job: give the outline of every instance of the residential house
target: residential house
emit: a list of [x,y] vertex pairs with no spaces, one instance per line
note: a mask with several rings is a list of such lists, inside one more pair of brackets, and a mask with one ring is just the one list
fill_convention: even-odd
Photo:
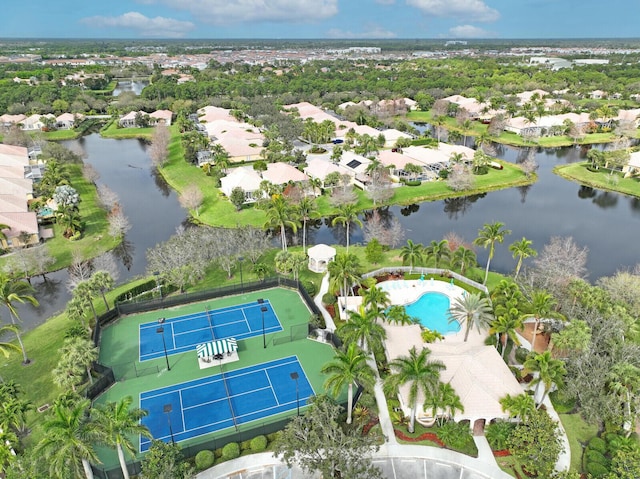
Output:
[[85,115],[78,114],[64,113],[56,117],[56,127],[59,129],[72,129],[75,125],[77,121],[82,119]]
[[329,174],[337,172],[342,176],[347,175],[353,178],[352,173],[350,170],[341,165],[334,163],[327,158],[322,158],[319,157],[308,160],[307,165],[304,169],[304,172],[311,178],[322,180],[322,188],[326,187],[325,182],[324,184],[326,178]]
[[4,127],[7,128],[12,126],[21,124],[27,117],[23,114],[12,115],[8,114],[0,115],[0,127]]
[[170,126],[172,122],[173,113],[169,110],[158,110],[149,114],[150,121],[150,125],[161,125]]
[[263,178],[251,167],[243,166],[241,167],[233,168],[227,175],[221,178],[221,191],[228,197],[230,197],[234,188],[239,187],[244,191],[245,197],[245,203],[249,203],[257,201],[260,197],[259,191]]
[[296,168],[288,164],[280,162],[276,163],[271,163],[267,164],[267,170],[262,172],[262,176],[263,180],[266,180],[275,185],[283,185],[291,183],[307,183],[310,177]]

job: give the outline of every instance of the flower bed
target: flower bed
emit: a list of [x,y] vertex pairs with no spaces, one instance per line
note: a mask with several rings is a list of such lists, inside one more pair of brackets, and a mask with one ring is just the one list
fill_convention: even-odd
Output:
[[494,457],[506,457],[511,455],[510,451],[508,450],[494,450],[493,453]]
[[435,433],[424,433],[415,438],[408,436],[400,430],[394,429],[394,434],[395,432],[396,437],[404,441],[411,442],[419,442],[424,440],[428,440],[433,442],[437,444],[441,447],[445,447],[443,442],[439,439]]

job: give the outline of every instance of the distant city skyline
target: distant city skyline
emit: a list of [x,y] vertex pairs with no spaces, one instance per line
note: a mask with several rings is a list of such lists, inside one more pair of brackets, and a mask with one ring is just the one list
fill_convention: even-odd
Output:
[[3,2],[0,37],[9,38],[128,38],[137,39],[170,38],[227,39],[244,38],[287,39],[295,38],[334,39],[401,39],[406,38],[445,39],[614,38],[639,38],[640,1],[636,0],[613,0],[603,4],[594,0],[112,0],[105,2],[82,0],[31,0],[27,2]]

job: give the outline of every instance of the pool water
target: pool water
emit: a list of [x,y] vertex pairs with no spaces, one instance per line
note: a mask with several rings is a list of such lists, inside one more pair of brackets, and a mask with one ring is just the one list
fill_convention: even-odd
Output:
[[459,323],[456,321],[449,323],[449,314],[450,302],[448,296],[440,293],[432,292],[427,292],[414,302],[405,306],[406,311],[410,316],[418,318],[422,326],[430,330],[438,332],[443,335],[451,333],[459,332],[461,328]]

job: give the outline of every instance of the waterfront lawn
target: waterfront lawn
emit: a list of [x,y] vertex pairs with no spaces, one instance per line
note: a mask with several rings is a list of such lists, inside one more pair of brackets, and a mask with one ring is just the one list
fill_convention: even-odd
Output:
[[578,162],[554,167],[553,172],[562,177],[580,184],[604,190],[617,192],[637,197],[640,197],[640,183],[638,178],[624,178],[622,174],[618,172],[611,173],[609,170],[602,168],[597,171],[590,171],[587,167],[590,162]]
[[[196,217],[195,211],[190,212],[197,221],[211,226],[234,227],[249,225],[262,228],[267,220],[266,214],[252,205],[244,205],[239,212],[214,184],[213,179],[208,176],[199,168],[185,161],[179,133],[173,128],[168,161],[160,170],[167,183],[180,194],[188,186],[197,185],[203,195],[203,201]],[[474,195],[488,191],[530,184],[536,181],[536,175],[528,178],[518,166],[505,162],[501,162],[504,166],[503,171],[490,168],[488,174],[475,176],[476,185],[474,189],[461,192],[453,192],[444,181],[425,182],[419,186],[411,187],[404,186],[394,189],[394,195],[386,204],[398,204],[405,205],[423,201],[443,199],[449,197]],[[317,199],[318,213],[321,217],[330,217],[337,214],[337,209],[330,203],[328,195],[322,195]],[[373,202],[364,191],[355,188],[358,209],[362,211],[374,208]]]
[[[99,255],[116,247],[121,239],[112,237],[108,233],[108,226],[107,213],[99,204],[96,187],[83,177],[81,165],[71,164],[66,167],[70,175],[70,183],[80,195],[81,199],[79,206],[81,219],[84,223],[84,230],[80,239],[72,241],[63,236],[61,228],[56,224],[52,225],[54,232],[54,237],[45,242],[51,256],[55,257],[55,262],[49,269],[53,271],[68,267],[72,262],[74,252],[78,252],[83,258],[88,259]],[[10,256],[0,257],[0,268],[6,263]]]
[[152,138],[154,127],[140,128],[119,128],[116,121],[110,121],[101,131],[101,135],[106,138],[121,139],[133,139],[142,138],[148,140]]

